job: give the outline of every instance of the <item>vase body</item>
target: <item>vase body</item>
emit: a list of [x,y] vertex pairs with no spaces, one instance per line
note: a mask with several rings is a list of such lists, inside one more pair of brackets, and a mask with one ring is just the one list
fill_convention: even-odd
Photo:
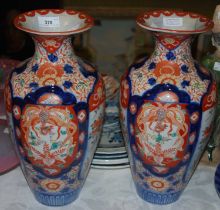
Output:
[[[26,61],[20,66],[13,70],[6,85],[5,92],[7,113],[15,145],[20,158],[21,165],[23,172],[30,187],[37,200],[45,205],[58,206],[68,204],[77,198],[84,183],[99,139],[102,125],[105,97],[102,79],[93,66],[76,57],[72,48],[70,35],[84,30],[81,28],[75,28],[80,26],[88,29],[92,23],[92,19],[84,14],[69,10],[38,10],[25,13],[19,16],[15,20],[15,25],[22,30],[26,31],[30,30],[35,44],[35,52],[34,56]],[[48,21],[53,21],[54,27],[43,26],[37,29],[37,25],[43,24],[42,19]],[[65,27],[64,24],[69,24],[70,29]],[[57,30],[50,33],[49,30]]]
[[166,27],[160,23],[165,18],[174,18],[170,23],[181,20],[184,25],[186,18],[200,18],[199,15],[179,12],[161,11],[153,11],[145,14],[137,19],[138,24],[153,31],[156,41],[155,49],[149,59],[143,59],[129,67],[128,71],[124,75],[121,80],[121,95],[120,100],[122,129],[125,139],[127,145],[132,174],[138,195],[146,201],[157,204],[166,204],[171,203],[177,200],[189,181],[192,175],[208,141],[212,127],[216,104],[216,83],[211,73],[192,58],[191,51],[191,46],[192,38],[190,29],[177,29],[170,27],[166,30]]

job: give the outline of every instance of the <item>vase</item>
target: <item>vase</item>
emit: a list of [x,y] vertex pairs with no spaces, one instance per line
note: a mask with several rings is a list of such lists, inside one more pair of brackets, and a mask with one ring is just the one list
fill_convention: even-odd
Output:
[[7,115],[17,152],[19,156],[23,173],[33,194],[40,203],[51,206],[60,206],[65,205],[73,201],[78,197],[87,176],[94,153],[100,136],[104,112],[105,100],[105,95],[103,81],[99,74],[91,64],[76,56],[72,47],[71,40],[72,35],[78,33],[83,32],[89,29],[93,26],[93,18],[81,12],[71,10],[53,9],[41,10],[30,11],[19,15],[15,18],[14,23],[17,28],[26,32],[30,33],[35,43],[35,52],[32,58],[25,61],[13,70],[6,84],[5,92]]
[[196,167],[209,139],[212,128],[216,104],[216,83],[211,73],[192,58],[191,45],[193,37],[197,34],[205,32],[211,29],[213,25],[212,21],[205,17],[198,14],[179,11],[156,10],[154,11],[149,11],[137,17],[137,24],[143,28],[152,32],[156,40],[154,51],[149,59],[141,59],[129,67],[127,72],[121,77],[120,106],[120,117],[123,133],[127,147],[133,180],[136,188],[137,194],[146,201],[156,204],[168,204],[176,201],[180,196],[190,179]]

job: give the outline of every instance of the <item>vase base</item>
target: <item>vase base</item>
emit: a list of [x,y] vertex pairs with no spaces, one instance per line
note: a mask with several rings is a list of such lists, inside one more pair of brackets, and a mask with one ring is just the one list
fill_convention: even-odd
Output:
[[53,195],[45,193],[36,192],[36,190],[34,193],[36,200],[42,204],[43,204],[47,206],[62,206],[67,205],[74,201],[78,198],[80,191],[81,190],[77,190],[69,193],[65,193],[61,195]]
[[154,193],[139,186],[136,186],[136,189],[137,193],[143,200],[153,204],[161,205],[165,205],[173,203],[178,200],[182,192],[183,191],[181,191],[174,193],[170,193],[164,194]]

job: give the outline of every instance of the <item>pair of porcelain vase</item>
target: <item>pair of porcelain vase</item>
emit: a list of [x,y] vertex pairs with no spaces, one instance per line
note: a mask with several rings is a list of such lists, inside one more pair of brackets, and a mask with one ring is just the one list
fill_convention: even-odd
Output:
[[[53,9],[51,10],[39,10],[27,12],[16,17],[14,23],[17,28],[31,34],[35,43],[35,53],[33,57],[25,61],[12,72],[6,84],[5,91],[5,98],[8,120],[10,125],[12,138],[21,162],[21,168],[32,191],[38,201],[46,205],[55,206],[65,205],[73,201],[78,197],[86,178],[101,133],[105,104],[105,92],[102,78],[92,65],[75,56],[71,43],[71,35],[88,30],[93,26],[93,18],[81,12],[71,10]],[[120,116],[123,133],[128,151],[132,175],[138,193],[144,200],[157,204],[168,204],[177,200],[189,181],[207,143],[211,132],[216,103],[216,84],[210,72],[193,60],[190,49],[193,35],[210,30],[213,26],[212,21],[201,15],[187,12],[171,11],[149,11],[139,16],[136,21],[140,26],[153,32],[156,39],[155,50],[149,59],[144,58],[131,66],[121,79]]]

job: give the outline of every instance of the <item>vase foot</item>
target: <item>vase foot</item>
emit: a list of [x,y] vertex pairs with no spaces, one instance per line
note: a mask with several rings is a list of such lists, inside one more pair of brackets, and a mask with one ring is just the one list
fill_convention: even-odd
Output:
[[37,201],[47,206],[63,206],[69,204],[78,198],[80,191],[81,190],[77,190],[69,193],[65,193],[61,195],[54,195],[35,191],[34,194]]
[[169,193],[165,194],[159,193],[154,193],[141,187],[136,185],[136,190],[138,195],[144,200],[150,203],[160,205],[165,205],[170,204],[178,200],[182,192],[183,191],[181,191],[174,193]]

